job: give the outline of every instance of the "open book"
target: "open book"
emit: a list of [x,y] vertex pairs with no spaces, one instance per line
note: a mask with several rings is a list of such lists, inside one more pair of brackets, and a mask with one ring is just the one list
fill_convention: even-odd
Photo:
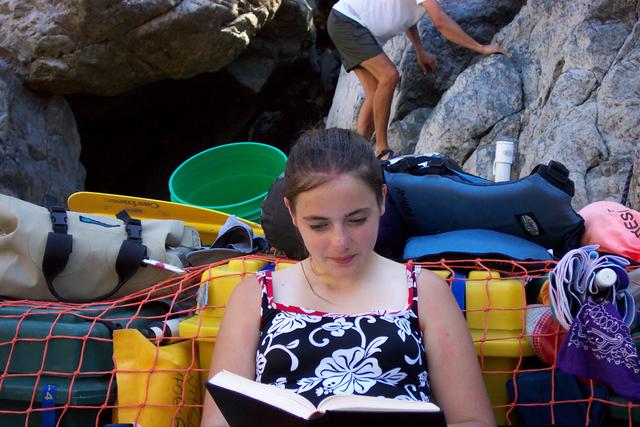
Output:
[[322,400],[316,408],[309,400],[292,391],[265,384],[258,383],[227,371],[221,371],[206,383],[207,388],[227,421],[231,427],[259,426],[263,427],[276,426],[280,427],[297,426],[346,426],[350,427],[367,426],[413,426],[446,427],[445,418],[439,407],[432,403],[356,395],[333,395]]

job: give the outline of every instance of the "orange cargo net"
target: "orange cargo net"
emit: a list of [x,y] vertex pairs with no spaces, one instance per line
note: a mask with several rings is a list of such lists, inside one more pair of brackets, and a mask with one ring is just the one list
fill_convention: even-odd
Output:
[[[110,423],[137,423],[143,426],[199,426],[204,387],[219,322],[224,312],[224,299],[243,277],[270,263],[284,269],[291,261],[265,256],[249,256],[237,259],[230,265],[226,261],[190,270],[187,275],[173,278],[123,298],[87,304],[75,304],[22,300],[0,301],[0,416],[1,426],[103,426]],[[583,378],[568,378],[556,368],[555,359],[565,333],[549,322],[546,329],[530,329],[532,319],[551,319],[548,305],[535,304],[547,275],[555,267],[553,262],[518,263],[504,260],[470,259],[419,263],[447,280],[464,311],[498,424],[520,425],[532,414],[543,414],[551,424],[560,423],[568,410],[582,417],[580,423],[596,425],[596,421],[632,427],[640,418],[640,402],[630,402],[612,395],[604,386]],[[163,324],[180,325],[162,334]],[[567,394],[567,384],[571,385],[578,395]],[[536,386],[542,391],[531,397]]]

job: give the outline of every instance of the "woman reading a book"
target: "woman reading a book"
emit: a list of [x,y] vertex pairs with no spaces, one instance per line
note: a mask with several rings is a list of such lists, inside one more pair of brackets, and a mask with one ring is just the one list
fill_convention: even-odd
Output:
[[[380,164],[367,141],[354,132],[340,129],[310,131],[302,135],[290,153],[285,172],[285,203],[310,256],[290,268],[273,272],[264,271],[244,279],[232,293],[218,334],[210,372],[212,376],[223,369],[257,381],[294,391],[316,404],[327,396],[350,394],[434,402],[443,410],[449,426],[490,426],[495,424],[470,335],[463,317],[446,283],[434,274],[411,264],[403,265],[380,256],[373,251],[386,195]],[[228,424],[211,398],[206,396],[202,426],[223,426]]]

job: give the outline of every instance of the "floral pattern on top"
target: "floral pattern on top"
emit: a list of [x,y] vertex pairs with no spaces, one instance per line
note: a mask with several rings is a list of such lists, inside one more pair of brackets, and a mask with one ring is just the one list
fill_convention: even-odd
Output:
[[259,345],[256,356],[256,380],[294,391],[316,404],[328,395],[359,394],[409,400],[429,401],[430,388],[422,335],[418,324],[416,276],[419,270],[410,264],[407,267],[407,304],[404,309],[396,312],[382,311],[350,315],[319,312],[298,307],[280,304],[274,301],[270,271],[260,271],[257,276],[262,289],[262,320]]

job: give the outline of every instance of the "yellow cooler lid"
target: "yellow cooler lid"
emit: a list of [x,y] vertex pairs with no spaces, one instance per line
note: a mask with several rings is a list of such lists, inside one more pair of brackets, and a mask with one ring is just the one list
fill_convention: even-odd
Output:
[[179,333],[180,337],[189,338],[194,338],[201,341],[209,341],[213,342],[216,339],[220,325],[221,317],[214,317],[201,314],[198,314],[182,321],[179,325]]
[[522,332],[518,330],[493,330],[471,329],[470,330],[477,354],[489,357],[508,357],[517,358],[521,356],[526,357],[535,355],[534,351],[526,338]]

